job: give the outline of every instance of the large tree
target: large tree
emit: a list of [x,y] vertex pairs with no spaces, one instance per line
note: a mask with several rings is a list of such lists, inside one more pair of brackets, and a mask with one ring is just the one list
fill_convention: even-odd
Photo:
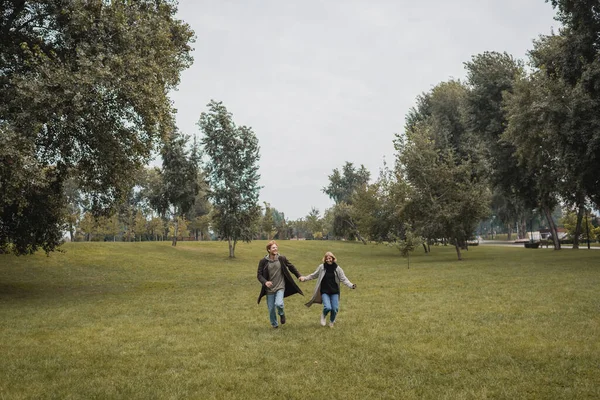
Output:
[[552,136],[549,132],[553,130],[555,126],[546,120],[548,108],[561,107],[555,103],[549,102],[548,92],[553,90],[552,84],[539,70],[529,76],[519,78],[515,83],[513,93],[506,93],[505,104],[508,115],[508,126],[502,138],[515,147],[522,183],[517,189],[518,196],[525,201],[529,209],[539,208],[540,212],[545,216],[554,242],[555,249],[560,249],[560,243],[558,239],[556,223],[552,215],[552,210],[559,204],[561,183],[568,179],[562,160],[558,155]]
[[368,183],[370,178],[370,172],[362,165],[358,169],[350,162],[346,162],[341,171],[335,168],[329,177],[329,185],[321,190],[330,197],[335,203],[334,211],[333,234],[336,236],[341,236],[353,238],[357,238],[366,244],[366,240],[362,236],[356,222],[353,217],[353,203],[355,194],[360,190],[363,190]]
[[171,217],[174,230],[172,245],[176,247],[179,231],[179,222],[183,216],[189,212],[194,205],[197,196],[200,190],[200,185],[198,181],[199,170],[199,153],[197,147],[196,141],[194,140],[191,150],[187,147],[188,137],[175,131],[171,136],[163,148],[162,152],[163,164],[161,171],[161,175],[163,184],[163,190],[162,195],[165,200],[161,203],[168,206],[168,212]]
[[503,223],[511,227],[515,221],[520,225],[519,233],[523,238],[525,233],[525,215],[529,212],[525,208],[524,201],[517,195],[521,188],[530,184],[525,178],[517,161],[515,146],[508,142],[501,140],[507,125],[507,112],[503,106],[503,99],[506,93],[512,93],[515,80],[524,73],[523,63],[506,53],[486,52],[473,56],[470,61],[464,64],[467,71],[467,83],[469,90],[466,97],[465,113],[466,117],[466,127],[472,135],[482,144],[483,156],[482,160],[491,184],[494,189],[494,201],[492,205],[494,214],[500,217]]
[[458,260],[462,258],[460,249],[472,234],[479,221],[489,212],[489,190],[487,182],[473,175],[472,171],[477,168],[471,160],[463,160],[457,156],[452,148],[440,149],[436,148],[431,127],[425,123],[421,123],[407,134],[406,140],[396,140],[396,148],[398,152],[397,167],[401,175],[406,178],[410,186],[409,198],[403,214],[408,222],[415,225],[415,232],[428,239],[441,238],[448,238],[455,244]]
[[65,181],[76,171],[82,191],[86,193],[95,209],[108,207],[132,186],[131,172],[146,163],[151,153],[173,125],[173,110],[167,93],[178,85],[180,72],[191,64],[190,47],[193,33],[187,24],[175,18],[177,2],[173,1],[140,0],[135,2],[89,0],[24,0],[18,1],[0,0],[0,155],[0,246],[13,245],[12,249],[19,254],[31,253],[40,247],[51,252],[59,243],[65,214],[55,205],[64,202],[62,190]]
[[556,158],[560,159],[563,167],[559,190],[563,202],[578,209],[575,240],[572,247],[577,247],[587,197],[600,208],[600,177],[597,172],[600,161],[600,80],[600,15],[597,1],[585,0],[578,1],[568,0],[552,0],[552,4],[558,11],[557,19],[562,23],[559,33],[541,37],[535,44],[530,57],[532,65],[542,76],[545,90],[543,108],[543,123],[547,125],[546,134],[554,149]]
[[428,239],[451,239],[455,244],[458,258],[461,259],[460,249],[471,235],[477,224],[489,211],[489,190],[482,163],[482,149],[466,127],[465,106],[467,95],[467,88],[458,81],[442,82],[419,98],[417,106],[408,113],[405,133],[397,136],[394,142],[397,151],[396,174],[399,184],[405,180],[406,184],[399,187],[407,191],[406,195],[408,199],[403,208],[402,215],[416,233]]
[[235,257],[235,246],[239,240],[250,242],[257,230],[261,209],[258,200],[260,188],[258,184],[260,176],[258,172],[260,158],[258,140],[250,127],[236,125],[233,120],[233,116],[222,103],[213,100],[208,105],[208,111],[201,114],[198,124],[203,134],[201,141],[203,153],[207,158],[205,165],[205,170],[209,185],[209,197],[214,207],[213,226],[222,239],[227,240],[229,245],[229,257]]

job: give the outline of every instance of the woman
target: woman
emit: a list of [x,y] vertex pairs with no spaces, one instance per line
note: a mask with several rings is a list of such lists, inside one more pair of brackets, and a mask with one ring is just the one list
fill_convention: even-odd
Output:
[[302,281],[307,281],[317,278],[318,280],[311,299],[305,304],[308,308],[314,303],[323,304],[323,310],[321,314],[320,321],[322,326],[326,326],[326,316],[330,312],[330,319],[329,326],[333,328],[339,308],[340,285],[340,281],[350,288],[355,289],[356,285],[349,281],[341,267],[337,265],[335,256],[330,252],[326,252],[323,258],[323,263],[318,266],[315,272],[300,279]]

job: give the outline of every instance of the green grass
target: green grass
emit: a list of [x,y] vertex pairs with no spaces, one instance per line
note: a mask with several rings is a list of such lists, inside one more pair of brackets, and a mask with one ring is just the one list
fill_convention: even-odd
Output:
[[600,250],[546,250],[477,246],[463,253],[465,260],[458,262],[453,247],[435,247],[429,256],[419,251],[411,257],[411,269],[395,249],[379,245],[318,241],[282,241],[279,248],[305,275],[314,271],[325,250],[332,250],[357,290],[342,289],[340,313],[335,328],[319,326],[320,305],[305,307],[315,282],[299,283],[306,295],[289,297],[285,300],[288,323],[277,331],[269,327],[266,303],[256,304],[260,288],[255,271],[266,242],[239,243],[235,261],[227,258],[227,243],[179,243],[175,249],[167,243],[76,243],[64,245],[65,252],[28,257],[0,256],[0,399],[325,399],[600,399]]

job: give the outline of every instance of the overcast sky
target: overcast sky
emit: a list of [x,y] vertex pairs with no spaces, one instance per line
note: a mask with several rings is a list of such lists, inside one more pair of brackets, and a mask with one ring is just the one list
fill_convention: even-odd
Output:
[[261,149],[260,173],[261,181],[260,201],[266,201],[293,220],[306,216],[313,205],[322,212],[333,204],[321,189],[328,184],[328,175],[348,161],[358,166],[364,164],[375,179],[385,159],[390,167],[394,164],[393,135],[402,131],[406,114],[419,94],[450,78],[465,78],[464,64],[473,55],[487,51],[507,52],[518,58],[525,59],[527,51],[532,48],[532,40],[558,26],[552,6],[542,0],[355,0],[235,0],[180,0],[179,17],[189,23],[196,34],[193,66],[182,73],[180,89],[172,94],[180,130],[188,134],[200,134],[196,124],[210,99],[221,100],[232,114],[236,124],[250,126],[257,135]]

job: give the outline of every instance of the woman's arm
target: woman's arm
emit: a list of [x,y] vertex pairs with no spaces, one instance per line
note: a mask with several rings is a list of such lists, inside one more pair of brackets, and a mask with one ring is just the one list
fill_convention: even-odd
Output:
[[351,289],[355,289],[356,287],[356,285],[351,282],[350,281],[345,275],[345,274],[342,268],[338,265],[337,270],[340,281],[341,282]]
[[319,275],[320,270],[323,268],[323,264],[320,264],[315,271],[311,274],[304,277],[305,278],[304,280],[306,281],[314,279],[318,277]]

